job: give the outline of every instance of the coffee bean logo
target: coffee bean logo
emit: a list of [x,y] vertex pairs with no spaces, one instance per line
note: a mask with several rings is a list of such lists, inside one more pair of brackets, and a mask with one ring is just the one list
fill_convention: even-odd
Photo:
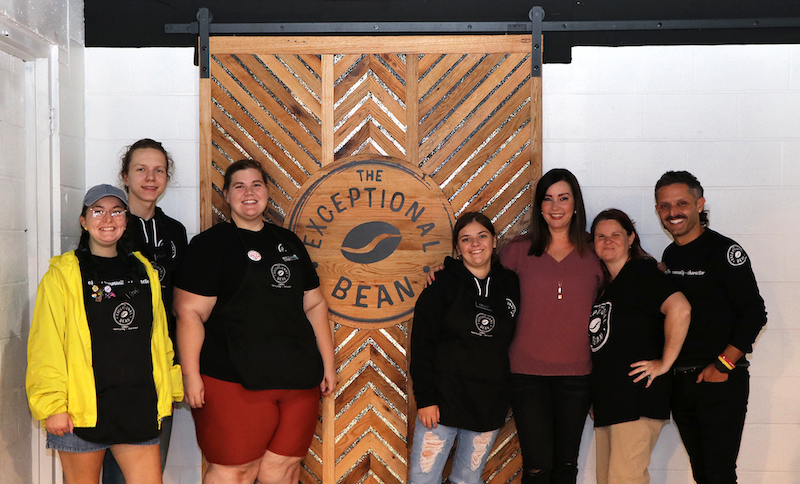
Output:
[[448,199],[436,182],[416,166],[395,158],[359,156],[328,164],[307,180],[287,213],[285,226],[296,233],[314,262],[323,292],[326,296],[331,319],[347,326],[373,329],[391,326],[411,318],[417,297],[424,287],[426,272],[439,265],[446,255],[452,255],[451,236],[454,218]]
[[[345,258],[352,262],[363,264],[370,264],[384,260],[396,250],[402,239],[400,231],[389,223],[381,221],[371,221],[356,226],[344,238],[341,251]],[[362,249],[369,249],[370,245],[372,248],[366,252]]]

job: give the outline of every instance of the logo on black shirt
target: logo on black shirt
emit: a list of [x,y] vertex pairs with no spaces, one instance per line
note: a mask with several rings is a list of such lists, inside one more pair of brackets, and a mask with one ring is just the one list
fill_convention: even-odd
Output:
[[727,259],[729,263],[733,266],[740,266],[746,262],[748,258],[746,254],[741,246],[737,244],[733,244],[728,248],[727,255]]
[[475,320],[475,324],[478,331],[473,331],[470,333],[480,336],[492,337],[493,335],[489,334],[494,328],[496,324],[495,318],[493,316],[483,313],[477,313]]
[[154,270],[157,272],[159,280],[161,283],[163,281],[165,276],[166,276],[166,269],[160,264],[154,261],[151,261],[151,264]]
[[608,301],[593,306],[592,312],[590,317],[589,328],[590,345],[592,352],[596,352],[600,350],[607,341],[610,333],[612,303]]
[[289,288],[292,286],[287,286],[286,284],[289,280],[291,276],[291,273],[289,269],[285,264],[277,263],[272,266],[270,270],[272,276],[277,284],[272,287],[285,288]]
[[509,313],[512,318],[516,315],[517,309],[517,308],[515,304],[510,298],[506,298],[506,302]]
[[130,326],[135,319],[135,311],[132,305],[126,302],[124,302],[116,307],[113,313],[113,318],[116,324],[120,325],[120,328],[115,328],[116,331],[125,331],[138,329],[138,327],[132,327]]

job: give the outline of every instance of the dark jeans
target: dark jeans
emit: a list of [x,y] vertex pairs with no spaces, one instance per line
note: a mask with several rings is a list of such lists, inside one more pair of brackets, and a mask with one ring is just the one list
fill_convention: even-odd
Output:
[[736,463],[739,451],[747,407],[749,392],[749,370],[745,367],[739,367],[730,372],[727,382],[715,383],[705,382],[695,383],[700,370],[673,375],[672,414],[690,459],[694,479],[699,484],[737,484]]
[[[111,451],[106,451],[103,463],[102,484],[124,484],[126,483],[121,470],[118,464],[114,458]],[[173,416],[163,417],[161,424],[161,429],[159,435],[159,440],[161,460],[161,468],[163,473],[166,463],[172,428]]]
[[512,407],[516,423],[523,459],[522,484],[553,483],[551,484],[575,484],[578,472],[577,463],[581,438],[590,403],[589,376],[539,376],[515,374],[512,377]]

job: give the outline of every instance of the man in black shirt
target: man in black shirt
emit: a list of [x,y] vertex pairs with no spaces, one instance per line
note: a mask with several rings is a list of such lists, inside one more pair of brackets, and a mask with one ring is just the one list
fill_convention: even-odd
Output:
[[663,225],[675,241],[665,249],[662,260],[670,277],[692,305],[691,323],[687,337],[673,370],[672,414],[690,459],[694,478],[698,484],[733,484],[737,482],[736,465],[746,413],[749,390],[748,362],[744,354],[752,352],[752,345],[766,321],[766,313],[747,254],[736,242],[706,227],[704,208],[703,188],[695,177],[686,171],[664,173],[655,186],[656,209]]

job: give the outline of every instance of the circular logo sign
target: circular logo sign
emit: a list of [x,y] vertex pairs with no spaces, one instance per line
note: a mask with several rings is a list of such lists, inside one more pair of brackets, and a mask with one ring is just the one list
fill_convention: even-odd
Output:
[[332,318],[343,325],[372,328],[390,326],[411,316],[417,297],[423,288],[426,274],[431,268],[441,265],[445,256],[452,254],[451,236],[454,219],[451,207],[438,185],[416,167],[394,158],[371,157],[346,160],[325,167],[307,181],[286,218],[285,226],[300,237],[316,265]]

